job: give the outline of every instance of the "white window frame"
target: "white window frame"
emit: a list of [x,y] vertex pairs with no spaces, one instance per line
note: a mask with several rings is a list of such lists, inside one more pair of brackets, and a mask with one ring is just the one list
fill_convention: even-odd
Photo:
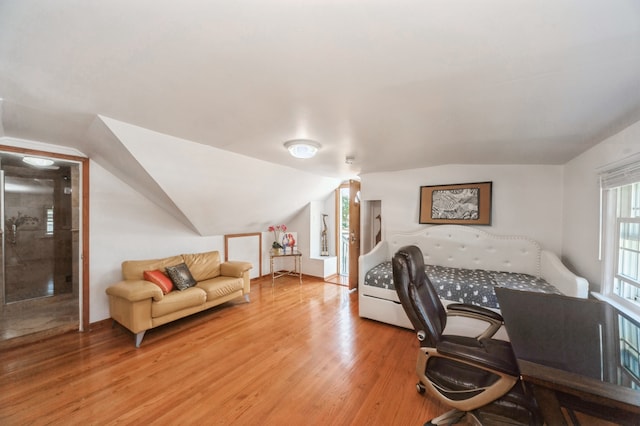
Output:
[[[627,185],[640,182],[640,159],[636,158],[632,161],[617,165],[600,173],[601,185],[602,208],[601,215],[601,258],[603,262],[601,292],[595,296],[609,301],[625,312],[636,318],[640,318],[640,298],[633,301],[615,293],[615,279],[622,280],[640,288],[640,277],[635,280],[629,277],[618,275],[619,258],[620,250],[619,245],[620,241],[619,232],[621,220],[617,217],[617,208],[619,189]],[[625,218],[624,222],[635,223],[640,223],[640,217]]]

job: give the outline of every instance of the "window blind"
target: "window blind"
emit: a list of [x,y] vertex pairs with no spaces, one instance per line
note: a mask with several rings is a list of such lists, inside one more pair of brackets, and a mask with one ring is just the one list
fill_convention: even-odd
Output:
[[600,185],[602,189],[611,189],[640,181],[640,156],[634,154],[633,159],[629,159],[623,164],[614,165],[601,171],[599,175],[600,179]]
[[600,185],[600,204],[598,256],[599,261],[603,259],[603,251],[604,223],[606,214],[604,210],[606,197],[605,193],[609,190],[640,181],[640,153],[636,153],[626,158],[598,169]]

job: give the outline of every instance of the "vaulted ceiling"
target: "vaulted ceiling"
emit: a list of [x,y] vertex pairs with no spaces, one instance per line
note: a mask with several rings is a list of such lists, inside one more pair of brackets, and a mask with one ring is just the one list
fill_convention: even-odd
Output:
[[[376,0],[208,0],[160,1],[0,0],[0,90],[3,134],[82,148],[98,115],[166,135],[326,177],[341,179],[363,173],[450,164],[561,164],[640,118],[640,2],[636,0]],[[281,144],[292,138],[311,138],[323,144],[316,158],[304,161],[290,158]],[[354,156],[353,165],[345,165],[345,156]]]

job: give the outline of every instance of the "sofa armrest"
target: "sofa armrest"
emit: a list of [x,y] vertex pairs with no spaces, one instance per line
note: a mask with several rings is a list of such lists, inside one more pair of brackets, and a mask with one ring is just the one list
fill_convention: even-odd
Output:
[[244,273],[250,270],[253,266],[250,262],[240,261],[228,261],[220,264],[220,275],[224,276],[240,278],[243,277]]
[[541,277],[557,288],[565,295],[580,298],[588,298],[589,288],[588,281],[584,278],[578,276],[569,270],[555,254],[549,251],[542,250],[541,255]]
[[158,301],[162,300],[163,296],[162,290],[156,285],[150,282],[143,280],[124,280],[110,286],[106,289],[106,294],[113,296],[120,297],[129,301],[134,302],[153,298],[154,301]]

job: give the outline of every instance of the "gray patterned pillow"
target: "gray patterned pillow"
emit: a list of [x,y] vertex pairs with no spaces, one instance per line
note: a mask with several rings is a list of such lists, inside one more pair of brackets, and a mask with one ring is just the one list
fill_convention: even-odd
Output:
[[167,274],[177,289],[181,291],[194,286],[197,284],[196,280],[194,279],[185,263],[182,263],[177,265],[164,268]]

